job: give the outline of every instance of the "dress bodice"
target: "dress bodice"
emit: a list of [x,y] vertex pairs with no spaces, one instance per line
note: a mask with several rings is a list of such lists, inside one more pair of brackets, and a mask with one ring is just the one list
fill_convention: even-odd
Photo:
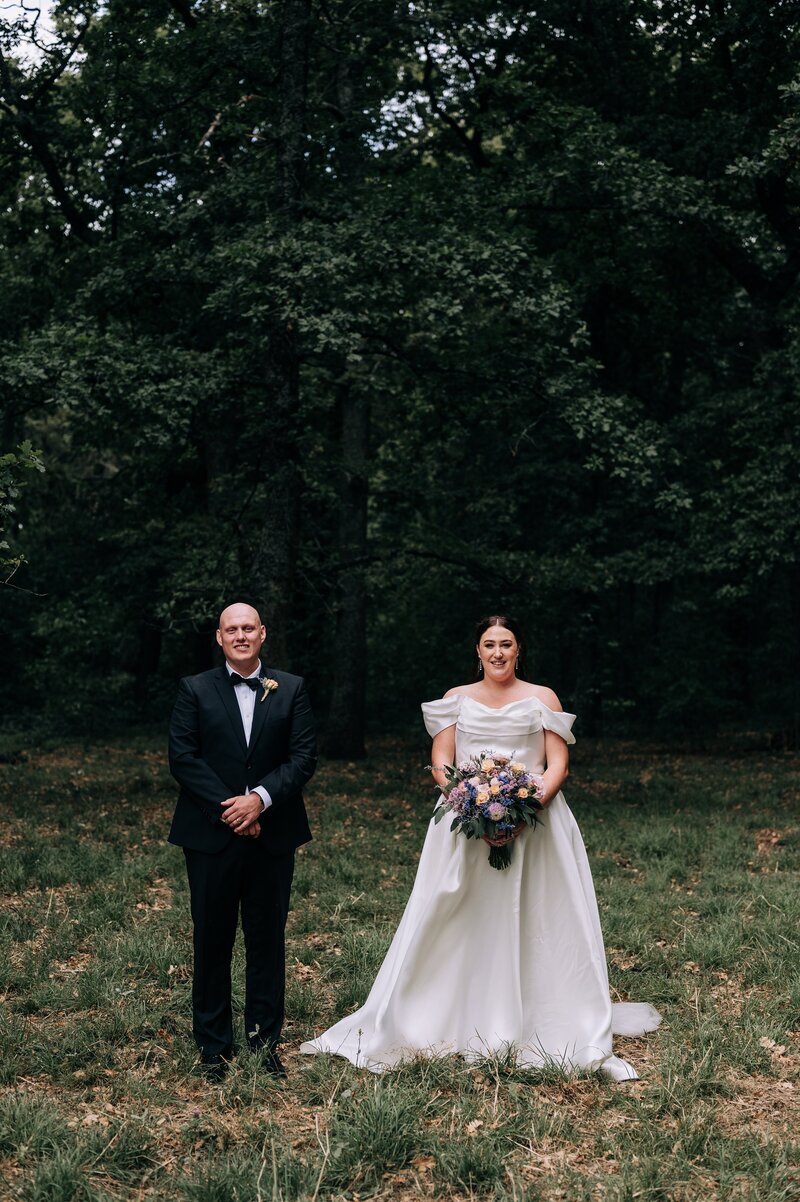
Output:
[[426,727],[431,738],[453,724],[456,729],[456,762],[460,764],[474,755],[487,751],[511,755],[524,761],[529,771],[542,772],[545,767],[545,730],[552,730],[570,744],[576,742],[571,730],[576,715],[549,709],[539,698],[532,695],[509,703],[499,708],[491,707],[466,694],[453,694],[447,697],[423,704],[422,709]]

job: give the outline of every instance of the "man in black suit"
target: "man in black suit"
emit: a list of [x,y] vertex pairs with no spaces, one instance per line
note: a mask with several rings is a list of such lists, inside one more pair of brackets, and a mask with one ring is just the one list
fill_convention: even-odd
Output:
[[285,968],[284,936],[296,848],[311,838],[301,790],[315,769],[316,756],[314,720],[302,678],[265,666],[259,655],[267,633],[256,609],[240,602],[222,611],[216,636],[227,661],[222,667],[182,679],[170,725],[169,768],[181,787],[168,840],[184,849],[189,882],[194,933],[193,1029],[206,1075],[221,1080],[232,1054],[231,961],[240,908],[246,956],[245,1030],[250,1049],[262,1052],[266,1070],[278,1076],[286,1075],[276,1051],[284,1016]]

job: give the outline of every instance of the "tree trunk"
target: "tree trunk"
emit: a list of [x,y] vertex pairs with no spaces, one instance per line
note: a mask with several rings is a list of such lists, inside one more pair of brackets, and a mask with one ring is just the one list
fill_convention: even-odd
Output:
[[150,680],[158,672],[162,643],[162,630],[151,622],[143,621],[140,625],[138,635],[138,645],[134,673],[134,698],[137,708],[141,711],[145,709],[148,698]]
[[260,537],[253,566],[253,588],[267,633],[264,655],[275,666],[291,670],[303,667],[291,661],[289,650],[291,644],[290,629],[293,618],[293,602],[299,517],[299,481],[293,451],[292,428],[299,401],[299,369],[296,356],[290,352],[276,364],[278,377],[267,416],[271,437],[261,465],[268,483],[262,516]]
[[[272,378],[266,419],[271,433],[263,467],[268,484],[267,499],[262,518],[261,535],[253,566],[254,585],[262,602],[262,618],[269,632],[265,655],[278,666],[294,668],[287,649],[293,644],[289,637],[293,608],[298,515],[298,470],[292,454],[300,393],[300,373],[298,331],[289,319],[271,330],[269,374]],[[277,155],[274,199],[277,212],[290,224],[302,221],[305,108],[309,57],[311,0],[284,0],[282,11],[279,112],[277,126]]]
[[310,0],[284,0],[282,9],[280,63],[281,67],[278,127],[277,168],[277,203],[282,211],[297,219],[303,201],[304,183],[303,175],[306,96],[309,61],[309,43],[311,8]]
[[367,548],[369,406],[367,399],[355,386],[344,384],[338,397],[339,437],[341,452],[341,479],[338,522],[338,542],[343,565],[339,576],[335,639],[336,657],[333,678],[333,689],[324,741],[324,752],[329,758],[354,759],[365,756],[366,687],[367,667],[366,643],[367,603],[364,578]]
[[[348,378],[346,365],[343,361],[336,401],[337,436],[340,471],[337,538],[341,565],[336,580],[335,659],[331,697],[323,745],[327,757],[334,759],[359,759],[365,755],[367,667],[367,601],[365,579],[366,572],[369,439],[369,405],[366,381]],[[352,49],[340,46],[334,79],[336,98],[341,120],[337,142],[337,170],[350,195],[356,195],[363,182],[363,152],[352,121],[358,111],[359,72],[352,56]]]

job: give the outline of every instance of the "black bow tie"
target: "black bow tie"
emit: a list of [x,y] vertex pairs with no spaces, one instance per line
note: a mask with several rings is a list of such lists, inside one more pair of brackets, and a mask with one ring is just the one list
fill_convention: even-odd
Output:
[[229,674],[231,683],[235,685],[243,683],[253,690],[260,688],[260,680],[256,677],[243,678],[240,674],[233,672]]

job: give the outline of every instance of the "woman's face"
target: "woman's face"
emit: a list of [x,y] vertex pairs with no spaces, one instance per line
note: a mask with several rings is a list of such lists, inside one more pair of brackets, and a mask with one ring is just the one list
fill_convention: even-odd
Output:
[[515,676],[515,668],[519,647],[516,639],[510,630],[501,626],[493,626],[484,631],[477,649],[486,680],[500,683],[504,683]]

